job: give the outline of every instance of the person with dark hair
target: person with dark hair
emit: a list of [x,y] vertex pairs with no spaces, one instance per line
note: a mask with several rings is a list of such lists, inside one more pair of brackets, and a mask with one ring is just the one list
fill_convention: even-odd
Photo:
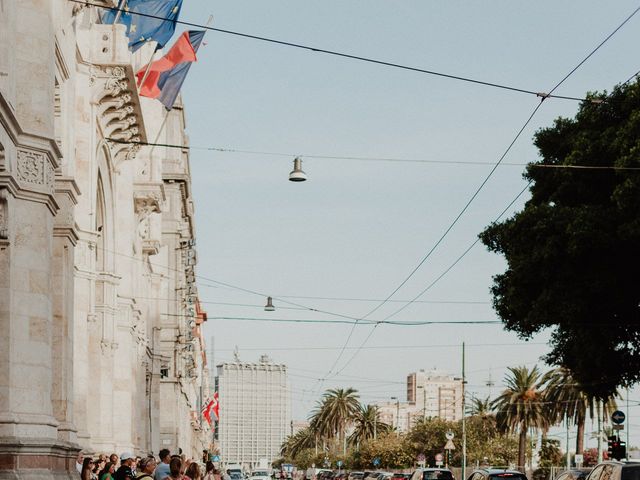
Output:
[[202,473],[200,468],[197,462],[193,461],[192,461],[187,468],[185,474],[185,478],[189,480],[202,480]]
[[91,476],[94,464],[93,460],[89,457],[85,457],[83,461],[81,473],[81,480],[91,480]]
[[105,460],[99,457],[98,458],[94,460],[94,465],[91,476],[93,480],[99,480],[99,472],[104,468],[105,464]]
[[156,467],[154,474],[154,480],[162,480],[170,475],[169,465],[171,458],[171,453],[169,449],[161,449],[159,453],[159,457],[161,462]]
[[111,462],[107,462],[104,467],[99,473],[98,478],[100,480],[112,480],[112,477],[115,472],[115,464]]
[[113,453],[112,453],[109,458],[109,461],[114,464],[115,468],[117,469],[119,466],[118,461],[119,463],[119,458],[117,454]]
[[215,471],[215,469],[214,465],[211,461],[207,461],[205,467],[205,474],[203,478],[203,480],[216,480],[214,475]]
[[173,456],[170,461],[169,468],[170,466],[170,474],[168,478],[174,480],[182,480],[182,459],[178,456]]
[[141,459],[138,463],[138,469],[137,467],[138,474],[135,480],[139,480],[143,479],[148,480],[153,480],[153,474],[156,467],[156,461],[154,457],[148,457]]

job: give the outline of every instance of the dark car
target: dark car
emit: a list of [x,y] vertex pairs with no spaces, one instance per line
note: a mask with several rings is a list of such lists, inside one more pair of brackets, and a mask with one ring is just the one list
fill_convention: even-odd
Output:
[[451,470],[444,468],[420,468],[413,472],[410,478],[412,480],[456,480]]
[[498,469],[480,469],[472,472],[470,476],[466,480],[528,480],[525,474],[516,470]]
[[591,468],[575,468],[560,472],[553,480],[584,480],[592,470]]
[[364,478],[365,474],[364,472],[354,471],[353,471],[349,473],[348,479],[351,480],[361,480]]
[[588,480],[640,480],[640,463],[630,462],[607,461],[596,465],[586,478]]

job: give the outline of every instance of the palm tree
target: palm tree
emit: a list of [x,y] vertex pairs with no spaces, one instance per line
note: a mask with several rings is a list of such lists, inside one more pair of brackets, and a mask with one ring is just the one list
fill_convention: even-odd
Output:
[[482,417],[493,416],[493,412],[489,396],[484,399],[473,397],[471,403],[467,408],[467,415],[474,416],[478,416]]
[[391,426],[379,420],[379,412],[377,406],[367,405],[360,405],[355,417],[353,419],[354,430],[348,439],[350,443],[358,445],[367,440],[375,438],[377,435],[387,433],[393,430]]
[[[549,404],[553,422],[570,421],[577,426],[576,453],[581,454],[584,449],[584,433],[587,414],[592,421],[596,410],[596,397],[586,392],[582,385],[575,380],[570,370],[564,367],[559,367],[546,373],[543,378],[545,385],[545,401]],[[603,417],[608,417],[616,408],[615,395],[603,401]]]
[[469,416],[479,418],[481,430],[484,438],[490,438],[496,429],[496,419],[490,398],[488,396],[484,399],[473,397],[471,403],[467,408],[466,412]]
[[505,378],[506,389],[491,403],[495,410],[498,428],[505,432],[519,433],[518,459],[518,467],[525,468],[527,431],[531,428],[540,428],[547,429],[550,423],[548,417],[545,413],[540,371],[535,367],[529,370],[526,366],[520,367],[509,367],[510,374]]
[[321,402],[312,421],[316,420],[314,427],[320,432],[330,437],[337,437],[338,441],[343,440],[343,453],[346,453],[346,431],[348,426],[356,416],[360,407],[359,398],[356,390],[352,388],[346,389],[330,389],[324,394]]
[[297,456],[301,451],[314,446],[315,438],[315,434],[309,426],[292,435],[288,436],[282,444],[280,453],[284,457],[293,458]]

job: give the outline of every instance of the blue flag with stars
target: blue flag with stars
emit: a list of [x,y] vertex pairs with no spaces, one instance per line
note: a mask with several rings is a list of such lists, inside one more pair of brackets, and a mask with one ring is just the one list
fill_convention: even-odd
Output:
[[[129,39],[129,49],[134,52],[147,42],[153,41],[157,42],[157,49],[161,49],[171,38],[175,30],[183,0],[124,0],[123,10],[117,22],[123,24],[127,27],[127,35]],[[108,10],[102,16],[102,23],[107,24],[115,22],[118,10]]]

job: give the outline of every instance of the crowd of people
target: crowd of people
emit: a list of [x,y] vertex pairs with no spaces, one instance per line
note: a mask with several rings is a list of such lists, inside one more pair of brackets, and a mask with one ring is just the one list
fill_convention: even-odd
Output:
[[169,449],[161,449],[157,460],[154,456],[139,457],[127,452],[123,453],[119,456],[114,453],[108,457],[103,454],[96,457],[86,456],[80,451],[76,461],[76,467],[80,476],[80,480],[222,480],[221,474],[210,460],[203,465],[182,455],[172,455]]

